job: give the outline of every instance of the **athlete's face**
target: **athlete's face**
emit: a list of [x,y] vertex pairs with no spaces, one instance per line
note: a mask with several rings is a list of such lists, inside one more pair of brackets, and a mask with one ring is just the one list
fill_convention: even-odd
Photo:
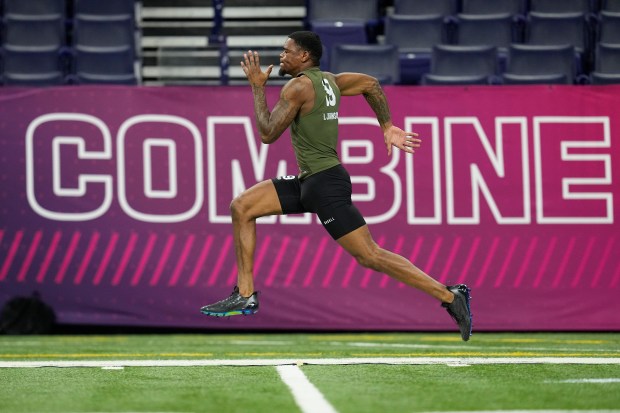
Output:
[[300,67],[304,61],[304,56],[308,53],[301,50],[294,40],[288,37],[284,45],[282,53],[280,55],[280,64],[279,75],[282,76],[288,74],[293,76],[300,71]]

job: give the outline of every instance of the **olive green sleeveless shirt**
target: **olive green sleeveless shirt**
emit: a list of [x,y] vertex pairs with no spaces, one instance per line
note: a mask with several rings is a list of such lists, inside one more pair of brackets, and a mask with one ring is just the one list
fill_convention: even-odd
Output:
[[302,180],[313,174],[327,169],[340,163],[337,151],[338,125],[338,114],[340,99],[340,91],[334,83],[326,78],[318,67],[313,67],[302,72],[299,76],[306,75],[312,82],[315,93],[315,99],[313,109],[305,115],[296,117],[291,126],[292,143],[300,172],[298,179]]

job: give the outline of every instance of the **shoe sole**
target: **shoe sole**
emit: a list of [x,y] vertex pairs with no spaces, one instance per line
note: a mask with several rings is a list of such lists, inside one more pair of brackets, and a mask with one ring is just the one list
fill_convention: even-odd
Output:
[[458,291],[464,296],[469,316],[469,328],[468,335],[466,338],[462,337],[464,341],[468,341],[470,338],[472,334],[473,326],[473,316],[471,312],[470,303],[470,293],[471,289],[466,287],[465,292],[464,292],[460,290]]
[[233,316],[238,315],[250,315],[254,314],[258,312],[258,310],[248,309],[244,309],[242,310],[237,310],[226,312],[214,312],[201,310],[201,313],[208,316],[223,317]]

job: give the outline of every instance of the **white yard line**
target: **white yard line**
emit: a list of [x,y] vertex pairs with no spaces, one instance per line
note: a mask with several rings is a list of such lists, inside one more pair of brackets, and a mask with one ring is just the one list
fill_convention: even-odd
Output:
[[545,383],[567,383],[588,384],[592,383],[597,384],[620,383],[620,378],[585,378],[581,379],[570,379],[554,381],[545,381]]
[[484,411],[446,411],[422,412],[425,413],[620,413],[620,410],[488,410]]
[[297,365],[278,365],[276,369],[282,380],[290,389],[297,405],[303,413],[337,413],[337,410],[327,401],[323,395],[308,379]]
[[157,359],[131,360],[48,360],[26,361],[0,361],[0,368],[70,367],[180,367],[203,366],[271,366],[308,364],[313,365],[345,365],[368,364],[403,365],[448,365],[452,366],[490,364],[574,364],[607,365],[620,365],[620,358],[572,357],[436,357],[360,357],[358,358],[317,358],[261,359]]

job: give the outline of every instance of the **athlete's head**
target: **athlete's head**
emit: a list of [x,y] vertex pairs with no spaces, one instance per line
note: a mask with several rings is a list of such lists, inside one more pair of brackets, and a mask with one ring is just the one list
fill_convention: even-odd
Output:
[[322,44],[320,38],[316,33],[309,31],[298,31],[290,34],[284,45],[284,49],[280,57],[281,64],[279,73],[281,76],[287,74],[295,75],[299,70],[299,66],[319,66],[322,53]]

